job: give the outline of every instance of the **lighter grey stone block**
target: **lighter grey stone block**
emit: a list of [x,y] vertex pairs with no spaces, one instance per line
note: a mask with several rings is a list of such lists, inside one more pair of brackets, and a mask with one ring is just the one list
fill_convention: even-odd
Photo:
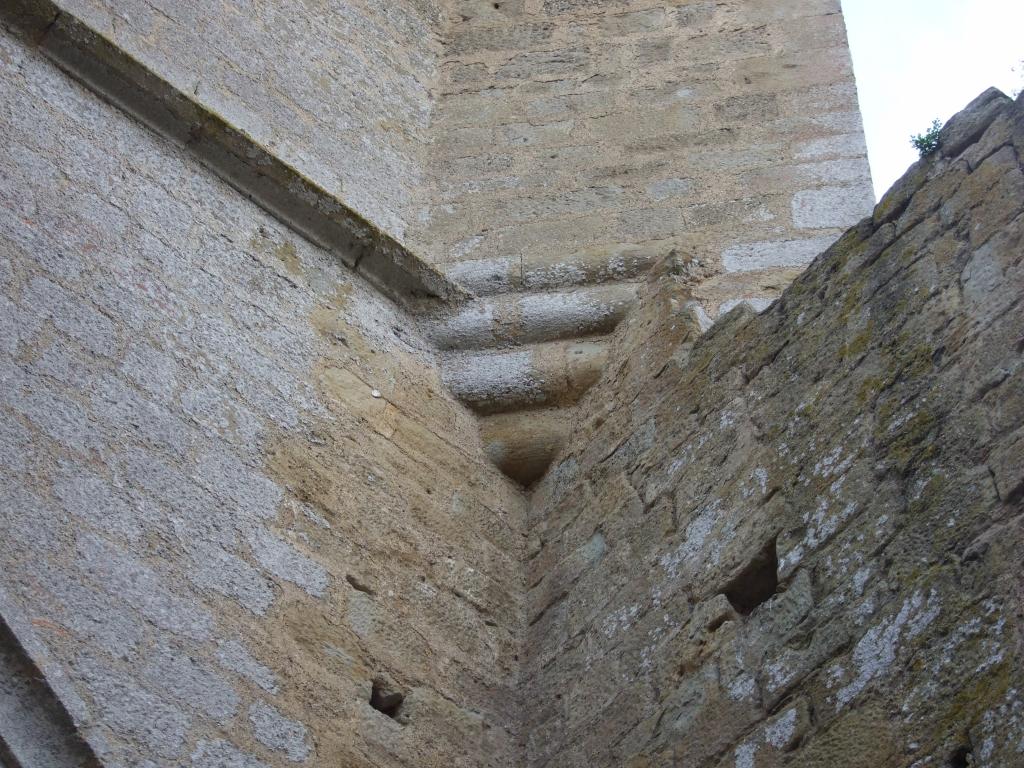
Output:
[[283,752],[291,762],[303,762],[307,760],[311,750],[305,726],[298,722],[286,718],[276,709],[270,705],[260,701],[250,706],[249,719],[255,737],[270,749]]
[[142,687],[113,666],[92,657],[81,657],[75,667],[77,675],[89,688],[101,723],[123,739],[136,740],[142,753],[157,758],[172,760],[179,757],[184,749],[192,718],[182,710]]
[[251,755],[244,753],[226,741],[220,740],[207,741],[202,739],[197,745],[191,756],[192,765],[196,768],[267,768],[265,764]]
[[648,185],[646,189],[648,195],[654,199],[660,201],[670,198],[684,196],[690,194],[693,190],[693,181],[686,178],[671,178],[654,182]]
[[274,599],[275,594],[268,580],[258,571],[243,560],[218,546],[194,541],[189,549],[193,564],[188,574],[191,581],[199,587],[211,589],[225,596],[233,598],[246,608],[256,615],[264,615]]
[[263,689],[271,693],[277,693],[278,687],[276,678],[272,671],[254,658],[242,643],[234,640],[227,640],[220,643],[216,655],[218,662],[224,667],[253,682]]
[[289,581],[299,586],[311,595],[318,597],[323,595],[329,583],[329,578],[325,568],[299,552],[293,545],[280,539],[263,528],[257,528],[250,534],[249,543],[256,561],[268,571],[282,580]]
[[798,192],[794,197],[792,203],[793,226],[804,229],[845,228],[855,224],[862,218],[870,214],[874,201],[873,196],[866,186],[860,185],[852,187],[828,187]]
[[113,598],[132,606],[158,627],[172,634],[205,641],[210,635],[213,627],[212,617],[205,611],[196,606],[194,598],[175,594],[167,585],[166,577],[128,553],[121,551],[93,534],[78,536],[76,564],[80,572],[95,580]]
[[239,705],[239,697],[226,680],[189,655],[169,646],[160,646],[152,652],[150,661],[144,669],[143,674],[155,687],[179,700],[181,704],[198,709],[215,720],[223,721],[234,715]]
[[801,240],[771,241],[740,244],[726,249],[722,254],[722,266],[728,272],[743,272],[805,266],[832,244],[834,238],[828,236]]
[[117,347],[117,333],[112,321],[86,302],[46,278],[36,277],[29,282],[22,297],[22,305],[52,321],[56,327],[78,341],[89,350],[97,354],[109,357],[115,354]]

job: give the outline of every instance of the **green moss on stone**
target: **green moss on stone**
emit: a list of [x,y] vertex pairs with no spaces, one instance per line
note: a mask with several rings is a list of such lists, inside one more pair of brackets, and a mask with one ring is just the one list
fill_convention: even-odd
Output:
[[872,376],[863,381],[857,391],[856,396],[859,405],[863,406],[871,401],[887,387],[888,381],[878,376]]
[[866,281],[863,277],[851,284],[847,290],[845,299],[840,309],[838,317],[838,322],[844,322],[850,317],[854,310],[863,306],[862,296]]
[[[935,453],[935,446],[927,444],[924,448],[918,447],[928,436],[936,422],[935,415],[923,409],[910,418],[903,424],[899,426],[894,438],[890,442],[887,453],[890,458],[895,461],[900,470],[904,471],[917,460],[921,460],[927,458]],[[887,434],[888,430],[883,422],[883,436]]]
[[839,354],[846,360],[853,360],[859,358],[867,349],[873,336],[875,322],[871,321],[868,326],[843,347]]
[[937,474],[931,477],[922,489],[918,497],[910,502],[907,509],[911,515],[926,513],[934,509],[944,499],[944,492],[948,484],[946,479],[943,475]]

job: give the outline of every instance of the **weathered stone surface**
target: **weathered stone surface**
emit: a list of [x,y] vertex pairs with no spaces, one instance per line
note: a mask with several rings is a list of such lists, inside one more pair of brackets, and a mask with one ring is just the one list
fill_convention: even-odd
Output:
[[[527,262],[544,259],[556,267],[565,258],[559,288],[588,282],[588,273],[574,270],[571,256],[585,249],[654,249],[660,257],[677,248],[706,253],[710,268],[694,289],[706,311],[753,297],[739,284],[709,281],[724,270],[776,270],[758,298],[777,297],[797,259],[765,260],[752,253],[746,265],[736,266],[749,243],[781,248],[799,239],[831,240],[869,212],[872,202],[866,156],[841,15],[837,3],[608,3],[558,1],[487,10],[475,2],[457,2],[451,20],[451,39],[439,70],[441,94],[432,119],[443,139],[432,144],[427,171],[443,179],[428,217],[414,236],[417,244],[477,288],[480,273],[457,263]],[[520,290],[514,269],[482,287],[488,292]],[[710,255],[731,253],[728,267]]]
[[943,157],[956,158],[970,145],[976,142],[991,125],[995,116],[1004,111],[1011,100],[998,89],[990,88],[970,103],[967,107],[944,126],[939,135],[939,150]]
[[[569,367],[537,369],[538,349],[506,349],[535,341],[587,337],[612,331],[629,302],[610,298],[625,294],[651,264],[678,249],[702,254],[702,266],[689,274],[705,320],[741,304],[762,311],[815,255],[869,211],[873,200],[841,13],[835,3],[670,3],[529,2],[485,8],[476,0],[453,4],[432,125],[438,136],[429,149],[428,175],[439,180],[429,211],[411,237],[458,282],[486,297],[441,320],[433,338],[444,347],[489,350],[451,368],[446,379],[467,405],[503,416],[487,421],[488,451],[506,467],[530,467],[516,478],[537,476],[540,457],[552,455],[562,431],[558,414],[534,415],[530,410],[574,402],[581,378]],[[520,408],[521,425],[509,412]]]
[[0,724],[0,763],[34,768],[38,766],[72,766],[93,768],[97,765],[95,758],[76,730],[73,720],[47,685],[45,678],[30,660],[24,649],[20,647],[16,635],[0,619]]
[[[5,33],[0,38],[0,291],[3,314],[0,323],[0,616],[25,615],[16,632],[101,764],[251,768],[298,765],[393,766],[514,765],[521,602],[521,492],[486,459],[475,421],[444,389],[434,351],[419,337],[414,319],[383,299],[330,254],[297,237],[176,148],[79,86],[32,49]],[[391,677],[407,697],[402,724],[371,708],[370,685],[379,674]],[[32,703],[22,722],[50,740],[49,723]],[[0,719],[3,740],[16,736],[6,715]],[[63,748],[60,732],[38,750]],[[12,676],[0,704],[21,684]]]
[[[526,699],[543,704],[526,710],[527,764],[539,766],[845,766],[1018,765],[1024,761],[1024,720],[1020,568],[1023,455],[1021,451],[1024,315],[1024,171],[1013,143],[1024,134],[1024,109],[994,96],[975,103],[950,124],[969,127],[973,144],[958,148],[955,163],[938,155],[913,168],[869,220],[844,235],[762,315],[736,309],[703,335],[685,263],[677,261],[656,270],[610,345],[607,373],[576,409],[569,442],[531,503]],[[600,558],[580,559],[580,546],[600,535]]]
[[[327,253],[275,221],[194,163],[197,148],[175,148],[71,81],[30,46],[0,35],[0,588],[0,665],[0,759],[39,764],[279,768],[293,765],[773,768],[777,766],[1018,766],[1024,741],[1020,553],[1024,540],[1022,293],[1024,103],[988,93],[947,126],[946,151],[918,164],[875,209],[800,275],[801,267],[864,208],[863,148],[837,0],[658,3],[460,0],[442,7],[425,0],[377,7],[354,2],[343,20],[315,5],[270,4],[260,30],[241,30],[204,7],[75,1],[74,8],[139,57],[142,76],[169,78],[255,131],[262,116],[316,172],[366,174],[345,201],[400,228],[424,157],[439,178],[438,241],[460,260],[449,268],[483,294],[424,327]],[[382,152],[423,141],[422,111],[405,114],[405,96],[435,104],[451,132],[407,166]],[[342,169],[328,141],[348,118],[369,145]],[[452,45],[440,89],[426,83],[443,41]],[[531,496],[493,467],[530,484],[555,458]],[[174,60],[184,41],[204,44],[193,59]],[[293,44],[321,31],[304,55]]]
[[441,4],[428,0],[397,4],[377,0],[345,3],[343,10],[297,0],[276,0],[256,14],[244,6],[215,6],[203,2],[120,0],[59,0],[58,7],[79,17],[180,90],[191,94],[230,124],[248,134],[366,218],[400,240],[417,217],[433,101],[431,97],[440,50]]

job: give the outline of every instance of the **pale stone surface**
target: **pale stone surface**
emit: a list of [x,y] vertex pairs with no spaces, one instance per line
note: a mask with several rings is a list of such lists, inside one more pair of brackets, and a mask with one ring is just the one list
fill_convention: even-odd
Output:
[[[505,2],[495,4],[458,0],[449,9],[432,129],[438,137],[428,149],[427,174],[438,181],[427,212],[410,235],[417,248],[443,265],[447,275],[483,297],[442,320],[432,337],[444,348],[482,350],[471,368],[451,366],[446,382],[472,408],[507,413],[485,427],[489,453],[508,467],[516,455],[535,477],[537,457],[550,455],[554,445],[542,445],[530,425],[539,423],[532,410],[575,400],[572,371],[537,371],[531,364],[496,372],[497,361],[511,362],[509,346],[609,333],[623,316],[633,296],[609,300],[612,286],[629,287],[654,263],[672,252],[700,256],[689,276],[706,319],[742,303],[763,310],[816,254],[871,209],[870,178],[840,9],[836,3],[748,2],[689,3]],[[565,429],[543,426],[541,432],[559,440]],[[823,211],[820,202],[831,192],[840,200]],[[507,414],[515,404],[521,411],[521,425]],[[793,196],[802,196],[795,215]]]
[[[449,5],[451,38],[441,102],[460,125],[432,150],[484,152],[450,157],[451,232],[466,276],[486,293],[422,324],[170,146],[83,89],[22,43],[0,35],[0,453],[0,615],[18,641],[0,646],[2,739],[27,735],[49,749],[104,766],[338,766],[698,768],[1009,766],[1020,763],[1024,732],[1020,631],[1024,415],[1021,380],[1024,104],[989,92],[946,126],[946,150],[916,165],[873,212],[800,275],[800,268],[832,232],[869,212],[838,1],[599,3],[583,0],[460,2]],[[205,10],[176,3],[149,28],[142,5],[109,29],[151,61],[190,22],[189,37],[219,41],[201,56],[253,64]],[[413,0],[384,9],[357,3],[341,25],[380,21],[346,56],[421,31],[438,6]],[[267,51],[269,71],[314,11],[275,4],[281,35]],[[267,88],[274,118],[309,70],[297,60],[292,75]],[[386,81],[411,63],[384,59],[362,69]],[[393,185],[355,204],[394,212]],[[488,461],[529,482],[558,461],[529,495]],[[422,79],[373,98],[423,90]],[[310,55],[322,56],[337,39],[325,34]],[[106,1],[79,8],[102,22]],[[452,394],[484,412],[479,421]]]
[[867,190],[854,191],[844,186],[799,191],[793,198],[792,209],[794,227],[801,229],[819,229],[849,225],[860,214],[865,214],[874,196]]
[[834,241],[832,237],[785,241],[748,243],[733,246],[725,250],[722,255],[722,266],[727,271],[754,271],[785,267],[805,266]]
[[[330,255],[297,237],[178,150],[93,95],[5,32],[0,37],[0,241],[1,347],[0,368],[0,594],[5,621],[14,606],[29,619],[18,628],[50,682],[66,681],[60,699],[80,702],[74,720],[101,765],[272,768],[300,764],[360,766],[511,766],[515,741],[515,687],[519,649],[522,493],[486,459],[474,419],[443,389],[434,351],[417,335],[416,321],[383,299]],[[371,680],[381,673],[393,678],[411,702],[402,726],[369,706]],[[355,625],[345,620],[357,603],[363,615]]]
[[242,643],[231,640],[220,643],[216,655],[217,661],[227,669],[231,670],[254,682],[266,691],[277,694],[278,684],[272,671],[255,659]]
[[207,768],[265,768],[265,764],[233,747],[230,743],[222,740],[210,741],[199,741],[196,749],[191,756],[192,765]]
[[305,762],[310,754],[310,746],[306,728],[300,723],[284,717],[272,706],[263,702],[257,702],[250,708],[249,719],[256,739],[272,750],[284,752],[290,762]]
[[[837,3],[750,2],[686,3],[506,2],[486,13],[477,2],[458,1],[448,16],[451,40],[440,66],[440,94],[433,117],[436,130],[446,137],[432,145],[427,172],[444,180],[420,231],[413,235],[418,247],[442,262],[471,259],[475,266],[448,271],[489,292],[521,290],[514,267],[487,283],[482,265],[546,258],[554,265],[584,248],[654,248],[662,257],[674,249],[689,253],[724,253],[747,244],[804,240],[810,227],[818,244],[834,238],[869,212],[873,201],[842,18]],[[790,202],[797,193],[826,195],[831,188],[841,200],[825,214],[802,202],[796,222]],[[721,302],[745,297],[737,285],[732,295],[722,283],[697,296],[711,313]],[[792,277],[784,271],[799,263],[796,257],[756,268],[775,269],[778,284]],[[588,274],[565,269],[559,288],[589,282]],[[732,266],[711,264],[704,280]]]
[[400,240],[419,214],[422,188],[440,44],[442,3],[431,0],[395,4],[386,0],[361,0],[330,8],[297,0],[274,0],[257,10],[245,5],[221,5],[179,0],[58,0],[59,7],[77,15],[163,77],[263,144],[367,219]]
[[16,760],[18,766],[72,766],[85,765],[89,756],[87,747],[76,732],[72,719],[48,687],[44,677],[32,663],[19,645],[15,635],[4,623],[0,621],[0,735],[0,762],[6,763],[5,758]]

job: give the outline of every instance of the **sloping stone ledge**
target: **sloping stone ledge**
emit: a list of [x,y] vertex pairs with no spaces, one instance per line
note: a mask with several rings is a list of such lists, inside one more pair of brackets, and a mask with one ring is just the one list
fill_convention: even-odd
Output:
[[261,207],[311,241],[328,250],[390,298],[412,310],[435,309],[447,302],[458,302],[469,295],[440,272],[248,135],[206,106],[170,84],[103,35],[49,0],[8,0],[0,5],[0,22],[31,42],[64,71],[165,137],[187,148],[197,159]]

